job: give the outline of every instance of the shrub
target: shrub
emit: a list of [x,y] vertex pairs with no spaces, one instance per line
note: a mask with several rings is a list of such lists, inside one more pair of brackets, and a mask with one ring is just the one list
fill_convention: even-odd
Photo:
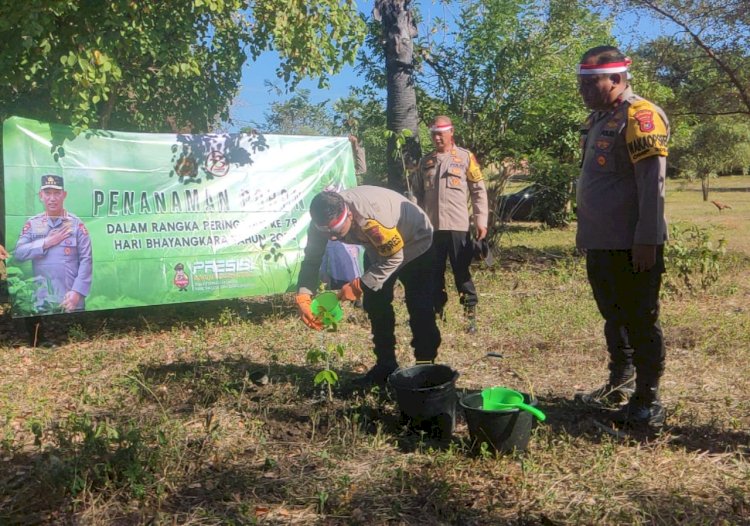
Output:
[[576,165],[560,161],[541,152],[536,152],[529,158],[530,172],[530,179],[537,185],[539,189],[535,197],[534,214],[547,225],[554,228],[568,225],[570,221],[569,203],[572,193],[573,183],[577,177],[579,170]]
[[691,294],[709,289],[720,277],[722,259],[725,254],[726,240],[722,238],[714,245],[707,230],[694,225],[686,227],[672,225],[670,232],[670,240],[665,246],[665,255],[666,273],[664,277],[664,290],[669,293],[681,294],[686,293]]

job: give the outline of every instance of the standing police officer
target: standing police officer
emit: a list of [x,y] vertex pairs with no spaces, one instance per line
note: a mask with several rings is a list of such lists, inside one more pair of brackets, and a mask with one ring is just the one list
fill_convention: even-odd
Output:
[[[665,420],[665,411],[659,400],[658,387],[664,370],[665,348],[659,320],[659,294],[664,266],[663,250],[667,235],[664,207],[666,164],[669,123],[662,109],[633,93],[628,81],[630,60],[615,47],[603,46],[590,49],[584,54],[578,68],[579,91],[587,107],[593,110],[581,130],[583,157],[581,174],[577,187],[577,246],[586,253],[587,275],[599,310],[605,321],[604,331],[610,357],[609,380],[602,388],[576,396],[585,403],[621,402],[632,393],[627,404],[614,415],[615,422],[661,427]],[[636,376],[634,394],[631,386],[634,372]]]
[[42,313],[51,306],[59,306],[65,312],[79,311],[85,309],[85,297],[89,294],[92,277],[92,250],[90,236],[82,221],[76,216],[65,210],[64,203],[67,193],[64,189],[63,177],[53,175],[44,175],[41,179],[41,186],[39,196],[45,208],[45,212],[37,215],[27,221],[17,243],[14,253],[15,258],[21,261],[31,260],[34,274],[39,282],[37,293],[37,303],[40,307],[39,312]]
[[458,147],[454,143],[452,121],[446,116],[437,116],[430,127],[431,137],[435,149],[420,160],[413,191],[419,204],[426,212],[435,229],[433,240],[435,251],[435,311],[441,318],[448,299],[445,281],[446,259],[450,260],[455,283],[468,323],[467,332],[476,332],[476,308],[478,297],[470,272],[470,266],[474,256],[474,248],[469,230],[470,220],[467,203],[471,202],[477,240],[483,240],[487,234],[488,212],[488,199],[482,173],[474,156],[469,150]]

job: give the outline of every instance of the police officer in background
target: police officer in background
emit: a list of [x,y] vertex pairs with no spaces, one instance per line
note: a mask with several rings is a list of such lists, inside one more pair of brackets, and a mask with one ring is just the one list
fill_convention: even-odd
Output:
[[44,175],[41,179],[41,186],[39,196],[45,208],[44,212],[33,217],[27,221],[18,240],[14,253],[15,258],[20,261],[32,260],[33,274],[38,278],[40,286],[37,290],[37,305],[40,305],[39,312],[44,313],[48,306],[59,306],[65,312],[82,311],[85,307],[85,297],[89,294],[92,277],[92,250],[90,236],[82,221],[64,208],[64,201],[67,195],[62,177],[55,175]]
[[312,294],[319,282],[318,272],[328,239],[337,239],[346,243],[364,246],[366,267],[362,276],[343,286],[338,295],[341,300],[355,301],[362,297],[364,309],[370,318],[376,363],[365,375],[355,381],[355,387],[365,387],[384,384],[387,378],[398,366],[396,355],[395,318],[392,302],[395,282],[399,279],[404,286],[406,303],[412,335],[411,343],[417,363],[429,363],[435,360],[441,340],[433,309],[433,283],[431,277],[433,267],[432,228],[426,215],[419,207],[396,192],[384,188],[365,185],[337,192],[325,191],[316,195],[310,205],[311,224],[308,230],[308,239],[298,281],[298,293],[295,298],[303,322],[311,328],[320,330],[323,324],[311,311]]
[[[665,411],[658,397],[659,383],[664,371],[665,349],[659,318],[659,295],[664,264],[663,250],[667,232],[664,210],[667,147],[670,124],[661,108],[634,94],[629,83],[630,59],[613,46],[602,46],[591,49],[584,54],[578,67],[579,91],[587,107],[592,110],[581,130],[583,157],[581,175],[577,186],[578,246],[586,255],[587,274],[597,306],[605,321],[604,332],[610,359],[608,382],[590,393],[580,393],[575,397],[586,404],[601,405],[627,403],[612,417],[617,423],[644,424],[657,429],[665,423]],[[635,374],[635,391],[631,388]]]
[[469,150],[455,146],[452,121],[446,116],[437,116],[430,127],[432,141],[435,149],[420,160],[413,187],[413,191],[419,204],[426,212],[435,230],[433,238],[435,253],[435,312],[444,320],[444,308],[448,300],[445,281],[446,259],[450,260],[455,283],[468,324],[467,331],[471,333],[476,332],[476,308],[478,297],[470,272],[470,267],[474,254],[474,246],[471,239],[469,213],[467,203],[471,201],[476,240],[482,240],[487,236],[488,213],[488,202],[487,193],[480,168],[474,156]]

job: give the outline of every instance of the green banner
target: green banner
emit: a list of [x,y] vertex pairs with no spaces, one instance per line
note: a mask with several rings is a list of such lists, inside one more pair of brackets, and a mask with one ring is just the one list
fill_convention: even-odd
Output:
[[5,197],[8,284],[14,317],[266,295],[294,290],[309,222],[308,205],[314,194],[328,187],[345,188],[356,185],[351,147],[346,138],[230,134],[194,135],[126,133],[92,129],[75,135],[69,127],[14,117],[3,123],[3,148]]

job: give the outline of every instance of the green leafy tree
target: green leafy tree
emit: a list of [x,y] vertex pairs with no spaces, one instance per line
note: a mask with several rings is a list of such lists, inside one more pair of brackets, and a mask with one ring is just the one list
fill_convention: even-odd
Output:
[[[747,0],[724,0],[720,2],[713,0],[604,0],[600,2],[611,7],[617,14],[628,10],[647,14],[672,24],[679,30],[669,39],[672,49],[665,45],[665,40],[644,44],[644,48],[653,46],[665,52],[659,66],[682,71],[687,82],[706,86],[717,99],[708,106],[714,106],[712,113],[719,111],[724,114],[750,114],[750,15]],[[668,51],[686,51],[674,65],[675,54]]]
[[334,124],[334,133],[341,135],[354,135],[358,137],[367,154],[367,171],[362,177],[360,183],[367,184],[386,186],[388,169],[386,126],[386,117],[385,102],[374,86],[370,84],[360,88],[352,88],[348,96],[338,100],[333,104]]
[[573,181],[577,174],[578,129],[587,112],[577,92],[577,81],[574,68],[584,51],[591,47],[612,42],[608,25],[591,12],[584,3],[573,0],[461,0],[452,3],[451,12],[459,13],[455,21],[438,20],[429,40],[425,42],[421,54],[425,67],[419,81],[420,95],[420,113],[424,115],[447,114],[453,117],[458,143],[472,150],[485,168],[491,203],[499,202],[497,195],[502,191],[511,159],[517,164],[533,154],[530,175],[544,190],[538,196],[544,202],[542,220],[553,227],[567,223],[567,207]]
[[[673,94],[662,104],[672,122],[672,136],[669,161],[671,174],[701,180],[703,200],[708,200],[711,179],[722,173],[745,172],[750,164],[750,113],[743,96],[750,78],[746,73],[750,63],[750,40],[747,33],[749,27],[745,21],[745,34],[741,31],[730,36],[721,32],[738,29],[743,23],[741,18],[730,20],[725,19],[737,6],[731,3],[721,6],[713,4],[710,11],[705,3],[697,2],[691,5],[666,2],[632,3],[628,5],[650,6],[674,23],[685,17],[691,18],[688,28],[682,23],[683,31],[674,37],[661,37],[641,44],[635,54],[646,75]],[[691,35],[690,31],[698,31],[701,35]],[[738,86],[734,79],[743,79]]]
[[332,135],[334,126],[333,119],[328,109],[328,100],[316,104],[310,101],[310,91],[305,89],[299,89],[292,97],[285,101],[271,103],[269,111],[264,113],[265,122],[258,125],[261,131],[265,133],[297,135]]
[[278,75],[293,86],[303,75],[324,78],[352,60],[364,35],[364,25],[352,1],[322,0],[310,3],[293,0],[192,0],[177,2],[118,0],[94,2],[31,0],[20,5],[12,0],[0,0],[0,37],[4,43],[0,52],[0,119],[15,114],[46,120],[60,120],[81,128],[94,127],[149,131],[165,131],[189,128],[193,132],[207,131],[218,119],[228,119],[228,107],[237,90],[247,53],[254,59],[266,49],[275,49],[282,59]]
[[16,114],[47,120],[60,120],[82,128],[91,127],[164,130],[174,126],[206,130],[214,118],[226,116],[225,110],[238,85],[249,28],[244,17],[236,16],[243,3],[230,0],[196,1],[175,3],[118,1],[85,3],[70,1],[30,1],[20,10],[16,2],[3,1],[0,34],[7,45],[0,55],[0,82],[9,87],[1,96],[4,116]]
[[707,201],[709,197],[711,179],[721,173],[736,171],[745,173],[750,165],[750,123],[737,121],[726,117],[715,117],[691,127],[684,128],[670,154],[670,162],[678,171],[690,178],[700,179],[701,183],[703,200]]
[[[676,40],[671,37],[660,37],[653,40],[641,43],[633,55],[636,64],[645,77],[669,92],[669,96],[658,99],[660,104],[665,110],[671,119],[693,124],[720,115],[735,115],[744,120],[742,109],[738,104],[736,92],[721,73],[708,58],[696,52],[694,45],[684,39]],[[743,59],[738,49],[735,58],[737,63],[745,62],[750,68],[750,57]]]
[[[574,163],[578,153],[578,126],[587,113],[578,95],[574,67],[585,49],[612,41],[608,25],[588,10],[586,5],[575,0],[455,0],[446,2],[445,12],[456,14],[452,19],[433,19],[434,26],[418,39],[413,54],[413,80],[419,110],[413,113],[422,117],[422,126],[414,134],[429,143],[425,125],[437,114],[447,114],[453,118],[458,143],[474,151],[490,179],[490,194],[500,191],[495,181],[511,156],[518,160],[534,152],[550,156],[559,162]],[[390,89],[387,72],[381,66],[388,62],[381,44],[387,40],[379,25],[371,25],[366,46],[358,58],[358,67],[372,86]],[[408,126],[397,129],[387,128],[396,134]],[[572,173],[564,169],[555,173]]]
[[611,41],[607,25],[590,12],[583,4],[573,0],[487,0],[475,1],[463,0],[455,3],[452,11],[460,14],[448,27],[454,27],[442,36],[437,29],[422,53],[427,67],[419,82],[425,96],[419,105],[430,105],[432,114],[440,111],[453,116],[459,141],[474,152],[484,165],[501,163],[507,156],[524,155],[538,149],[570,162],[577,154],[577,128],[586,113],[578,95],[574,67],[584,51],[590,47]]
[[[0,0],[0,121],[12,115],[72,124],[78,130],[94,127],[133,131],[190,131],[196,133],[209,131],[216,122],[229,119],[229,106],[238,89],[243,65],[248,57],[254,59],[269,48],[277,51],[282,60],[276,74],[292,88],[303,77],[318,77],[322,85],[347,62],[353,62],[366,27],[353,1],[325,0],[306,2],[295,0],[187,0],[171,2],[152,0],[107,0],[84,2],[69,0],[31,0],[21,3],[11,0]],[[0,222],[5,217],[0,209]]]

